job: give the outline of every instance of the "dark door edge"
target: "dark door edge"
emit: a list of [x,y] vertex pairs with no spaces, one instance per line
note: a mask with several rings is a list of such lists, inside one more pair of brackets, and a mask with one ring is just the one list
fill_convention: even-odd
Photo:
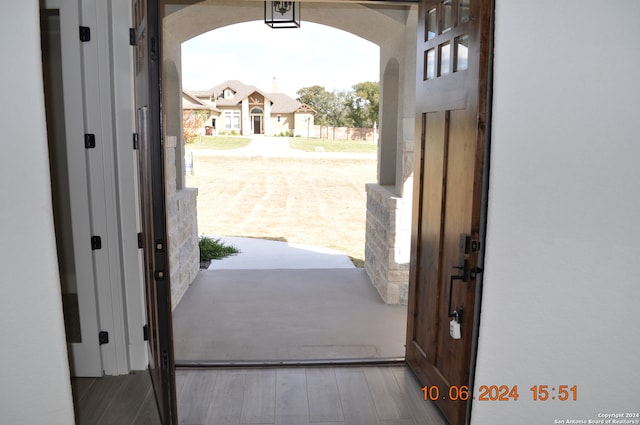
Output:
[[[478,256],[478,266],[484,271],[488,206],[491,144],[492,118],[493,94],[494,34],[495,28],[495,0],[490,0],[489,35],[489,54],[487,68],[487,90],[485,94],[487,103],[485,136],[484,151],[484,157],[482,183],[482,198],[479,236],[481,244],[481,249]],[[474,321],[471,352],[471,356],[469,382],[469,388],[472,393],[475,386],[475,380],[479,339],[480,333],[480,320],[482,305],[482,299],[484,279],[484,272],[478,275],[476,290],[474,313]],[[467,405],[466,420],[466,425],[470,424],[473,410],[473,397]]]

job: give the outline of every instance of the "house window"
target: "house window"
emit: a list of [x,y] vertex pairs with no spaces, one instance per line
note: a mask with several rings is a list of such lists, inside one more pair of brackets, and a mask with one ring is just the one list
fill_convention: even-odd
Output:
[[232,90],[228,89],[227,88],[224,92],[224,99],[229,99],[233,98],[234,94]]
[[240,111],[224,111],[224,130],[240,130]]

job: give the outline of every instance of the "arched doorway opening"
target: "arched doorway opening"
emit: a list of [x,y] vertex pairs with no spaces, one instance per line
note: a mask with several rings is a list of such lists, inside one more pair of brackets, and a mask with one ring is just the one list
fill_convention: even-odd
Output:
[[258,107],[254,107],[251,111],[251,125],[253,134],[263,134],[264,131],[263,128],[264,113],[262,109]]

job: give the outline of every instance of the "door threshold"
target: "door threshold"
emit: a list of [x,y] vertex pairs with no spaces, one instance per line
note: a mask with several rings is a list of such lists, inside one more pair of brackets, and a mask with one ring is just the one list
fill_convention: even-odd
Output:
[[345,366],[383,366],[406,365],[405,357],[394,357],[392,358],[364,358],[342,359],[322,359],[300,360],[273,360],[251,361],[233,361],[197,360],[175,360],[175,366],[177,369],[216,368],[251,368],[274,367],[322,367]]

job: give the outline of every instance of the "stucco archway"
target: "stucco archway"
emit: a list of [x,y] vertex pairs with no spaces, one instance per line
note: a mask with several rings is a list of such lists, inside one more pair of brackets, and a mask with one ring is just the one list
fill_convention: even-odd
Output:
[[[384,139],[379,155],[379,183],[367,185],[367,224],[365,254],[365,270],[386,303],[406,303],[408,272],[412,186],[414,120],[415,116],[415,59],[417,7],[410,3],[381,4],[375,3],[301,1],[302,20],[325,25],[351,33],[380,46],[381,115],[380,131]],[[181,70],[181,43],[206,32],[229,25],[263,19],[263,1],[224,1],[208,0],[190,5],[171,5],[166,7],[163,29],[163,56]],[[181,98],[181,83],[179,74],[165,74],[164,97]],[[182,116],[181,111],[169,109],[176,102],[166,102],[165,113]],[[181,131],[176,134],[166,134],[181,139]],[[180,213],[195,214],[194,210]],[[190,282],[182,282],[186,289]],[[166,81],[176,77],[179,81]]]
[[[353,2],[325,2],[301,1],[302,20],[317,23],[346,31],[381,46],[391,39],[405,31],[408,21],[417,19],[409,16],[416,7],[407,4],[389,5],[372,3],[368,4]],[[209,31],[229,25],[246,22],[264,20],[263,1],[206,0],[189,6],[179,5],[168,6],[164,24],[165,33],[169,32],[175,40],[181,43]]]

